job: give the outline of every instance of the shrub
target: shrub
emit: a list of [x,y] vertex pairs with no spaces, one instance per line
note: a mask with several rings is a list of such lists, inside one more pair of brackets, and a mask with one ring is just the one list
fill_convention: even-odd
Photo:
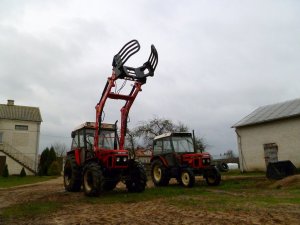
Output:
[[41,155],[39,164],[38,173],[39,176],[43,176],[47,175],[47,168],[48,170],[47,161],[49,153],[49,148],[47,148],[45,149],[44,150]]
[[3,178],[4,177],[8,177],[9,176],[8,165],[6,164],[2,173]]
[[38,170],[38,175],[41,176],[45,176],[50,175],[49,173],[49,169],[51,165],[55,160],[56,162],[56,154],[54,149],[52,146],[49,150],[48,146],[42,153],[40,159]]
[[23,167],[20,173],[20,177],[25,177],[27,175],[25,170],[24,167]]
[[59,162],[57,161],[53,161],[49,167],[48,170],[48,174],[49,176],[53,176],[60,175],[61,171],[60,170]]

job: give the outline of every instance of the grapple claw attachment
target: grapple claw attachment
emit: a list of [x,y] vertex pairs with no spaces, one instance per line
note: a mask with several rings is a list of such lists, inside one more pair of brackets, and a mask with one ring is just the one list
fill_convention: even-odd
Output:
[[126,43],[118,53],[114,56],[112,66],[115,67],[120,67],[124,65],[129,58],[140,50],[140,45],[138,41],[136,40],[131,40],[130,42]]
[[139,51],[140,47],[139,42],[136,40],[132,40],[123,46],[123,48],[114,56],[112,65],[114,70],[117,77],[118,78],[123,79],[127,79],[137,81],[139,81],[143,83],[146,83],[146,78],[149,76],[154,76],[154,72],[156,68],[158,61],[158,56],[157,51],[154,45],[151,45],[151,52],[149,57],[147,61],[141,66],[136,68],[127,66],[123,66],[129,58],[137,52]]

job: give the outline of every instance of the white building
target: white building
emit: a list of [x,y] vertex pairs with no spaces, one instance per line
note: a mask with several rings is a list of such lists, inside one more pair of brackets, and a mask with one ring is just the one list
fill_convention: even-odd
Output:
[[25,170],[27,175],[31,175],[35,174],[37,170],[38,160],[38,154],[40,130],[40,127],[42,120],[39,108],[35,107],[21,106],[15,105],[13,100],[8,100],[6,104],[0,104],[0,171],[1,173],[6,163],[8,166],[9,174],[19,174],[23,167]]
[[266,171],[266,167],[269,162],[274,162],[278,161],[289,160],[298,168],[300,168],[300,99],[296,99],[289,101],[260,107],[251,113],[233,126],[236,130],[238,146],[240,167],[242,171],[256,171],[254,170]]

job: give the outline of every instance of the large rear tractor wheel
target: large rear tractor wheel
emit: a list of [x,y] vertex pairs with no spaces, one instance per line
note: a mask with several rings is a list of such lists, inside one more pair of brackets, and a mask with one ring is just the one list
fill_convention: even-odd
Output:
[[143,165],[139,162],[132,160],[129,162],[128,175],[128,176],[125,183],[127,188],[129,192],[142,192],[145,190],[147,179],[146,172]]
[[99,195],[103,190],[103,186],[104,180],[102,172],[101,167],[100,165],[94,162],[91,162],[84,167],[83,178],[83,187],[85,195],[90,196],[99,196]]
[[156,160],[152,162],[151,169],[151,174],[152,180],[154,184],[154,185],[159,186],[167,186],[169,183],[170,178],[168,174],[168,170],[167,169],[160,160]]
[[66,159],[65,165],[64,168],[64,184],[65,190],[71,192],[75,192],[80,191],[82,183],[81,169],[80,168],[76,163],[76,161],[74,155],[68,155]]
[[185,187],[193,187],[195,183],[195,176],[192,170],[187,168],[188,169],[184,169],[181,171],[180,178],[180,183]]
[[213,167],[205,171],[204,177],[206,181],[206,183],[210,186],[216,186],[220,184],[221,179],[221,175],[219,171],[216,167]]

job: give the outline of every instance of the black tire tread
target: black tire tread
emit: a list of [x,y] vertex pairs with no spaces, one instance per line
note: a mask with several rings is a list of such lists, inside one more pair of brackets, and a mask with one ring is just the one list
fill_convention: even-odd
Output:
[[[210,168],[210,169],[206,171],[204,176],[206,180],[207,185],[212,186],[216,186],[220,184],[221,180],[221,175],[219,171],[216,167],[214,167]],[[214,180],[212,183],[209,179],[209,176],[213,176]]]
[[[98,196],[102,193],[103,189],[104,181],[103,174],[101,168],[101,167],[98,163],[94,162],[89,162],[84,168],[84,174],[89,170],[93,175],[93,182],[92,188],[90,191],[86,190],[83,180],[83,187],[85,194],[85,195],[93,197],[94,196]],[[83,179],[85,179],[85,178],[83,174]]]
[[[77,192],[81,190],[82,180],[81,169],[76,163],[75,156],[73,155],[68,155],[66,161],[64,169],[64,186],[66,191],[73,192]],[[65,180],[66,167],[69,166],[70,164],[71,170],[71,179],[68,185]]]
[[129,163],[129,174],[128,178],[125,183],[127,188],[129,192],[143,192],[145,189],[147,181],[147,177],[145,169],[142,163],[132,160],[133,161]]

